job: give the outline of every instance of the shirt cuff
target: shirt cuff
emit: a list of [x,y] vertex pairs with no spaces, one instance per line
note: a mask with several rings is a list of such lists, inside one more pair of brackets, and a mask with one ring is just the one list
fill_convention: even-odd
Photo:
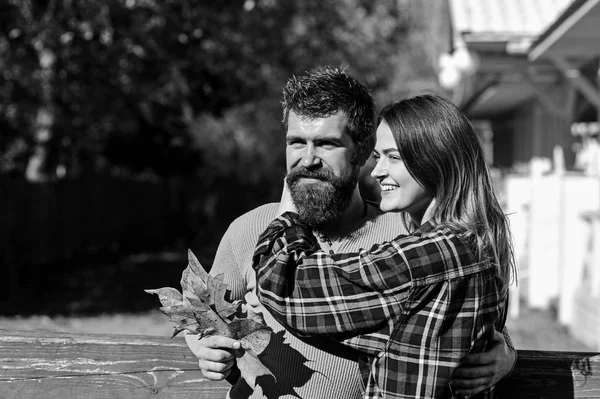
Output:
[[281,251],[286,254],[296,251],[307,251],[311,252],[316,251],[320,248],[310,228],[301,221],[299,215],[293,212],[286,212],[273,220],[261,235],[256,246],[253,258],[253,265],[255,269],[259,266],[260,262],[263,257],[272,257],[277,251]]

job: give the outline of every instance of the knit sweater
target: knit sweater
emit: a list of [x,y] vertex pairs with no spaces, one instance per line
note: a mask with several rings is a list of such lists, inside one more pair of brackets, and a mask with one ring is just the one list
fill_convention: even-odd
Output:
[[[221,241],[209,274],[213,275],[224,274],[224,282],[229,285],[232,300],[243,299],[256,311],[262,313],[266,323],[273,329],[274,334],[268,347],[260,356],[261,361],[271,370],[277,380],[260,376],[254,391],[241,379],[234,383],[229,393],[231,399],[248,398],[297,398],[350,399],[362,397],[362,378],[360,374],[356,354],[333,340],[325,337],[303,338],[296,337],[275,320],[258,301],[255,292],[255,275],[252,266],[252,258],[259,236],[277,215],[278,203],[271,203],[257,208],[241,216],[232,222]],[[368,206],[367,213],[355,231],[345,237],[331,241],[321,238],[319,242],[324,250],[338,252],[355,252],[362,248],[368,249],[373,245],[405,233],[400,213],[381,213],[376,207]]]

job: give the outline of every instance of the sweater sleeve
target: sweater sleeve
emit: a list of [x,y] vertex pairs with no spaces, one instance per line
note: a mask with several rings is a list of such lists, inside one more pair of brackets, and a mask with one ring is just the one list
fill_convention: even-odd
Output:
[[246,285],[245,274],[243,271],[242,265],[237,257],[234,249],[235,235],[236,227],[232,224],[225,233],[222,238],[218,247],[210,273],[211,275],[216,276],[220,274],[224,274],[224,283],[227,284],[231,292],[231,300],[243,300],[246,293]]

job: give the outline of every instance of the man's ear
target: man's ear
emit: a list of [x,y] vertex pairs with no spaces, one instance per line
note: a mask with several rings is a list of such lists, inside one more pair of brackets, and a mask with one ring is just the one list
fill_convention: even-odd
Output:
[[362,167],[365,165],[371,154],[372,150],[370,150],[368,146],[364,144],[359,146],[356,150],[354,158],[355,161],[355,165]]

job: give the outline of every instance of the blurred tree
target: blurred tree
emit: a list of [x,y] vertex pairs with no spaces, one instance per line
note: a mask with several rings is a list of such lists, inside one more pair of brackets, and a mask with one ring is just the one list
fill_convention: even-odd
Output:
[[207,172],[240,177],[252,171],[250,181],[280,177],[282,156],[271,151],[281,138],[279,89],[288,77],[324,64],[345,67],[372,89],[380,104],[413,90],[415,80],[429,87],[435,72],[430,60],[415,48],[415,33],[422,32],[424,14],[416,17],[403,1],[373,0],[307,0],[300,2],[268,0],[232,0],[213,2],[198,0],[6,0],[0,4],[0,123],[0,170],[23,174],[35,159],[46,176],[60,176],[89,170],[164,176]]
[[158,180],[170,197],[172,226],[167,229],[177,238],[198,235],[204,252],[196,254],[204,261],[212,256],[221,233],[233,218],[258,204],[278,199],[285,168],[280,89],[292,74],[300,74],[321,65],[344,67],[372,90],[378,106],[421,88],[436,88],[436,49],[447,39],[446,32],[426,21],[441,22],[444,11],[439,0],[219,0],[0,0],[0,172],[40,180],[99,173]]

